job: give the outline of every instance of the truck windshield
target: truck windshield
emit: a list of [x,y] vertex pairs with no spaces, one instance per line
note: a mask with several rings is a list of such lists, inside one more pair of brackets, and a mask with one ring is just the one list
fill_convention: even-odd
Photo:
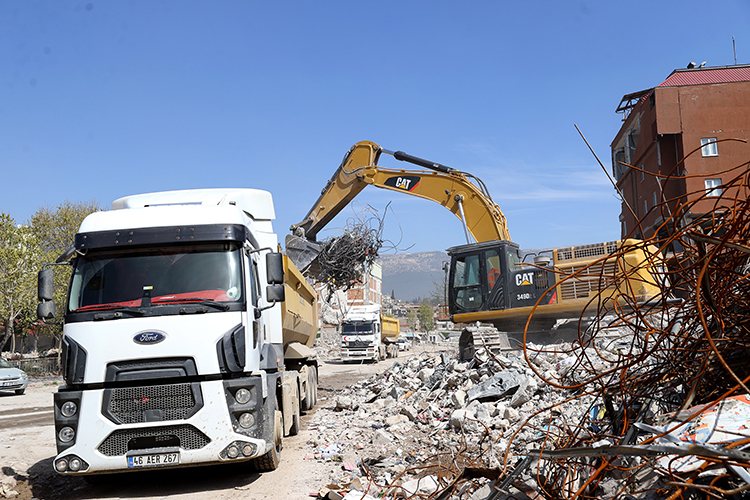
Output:
[[151,306],[196,302],[239,302],[245,299],[242,293],[241,246],[235,243],[209,243],[203,244],[98,251],[92,250],[76,259],[69,297],[68,312],[79,312],[143,306],[145,296]]
[[342,326],[342,333],[351,335],[352,334],[373,334],[373,327],[372,323],[343,323]]

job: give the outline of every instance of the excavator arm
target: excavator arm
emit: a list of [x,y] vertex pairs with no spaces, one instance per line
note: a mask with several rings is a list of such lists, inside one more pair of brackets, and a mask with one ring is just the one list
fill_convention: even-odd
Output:
[[[321,195],[303,221],[290,227],[295,235],[313,242],[321,230],[368,185],[416,196],[439,203],[459,218],[464,225],[464,229],[478,242],[496,240],[510,240],[505,217],[500,209],[493,201],[479,179],[474,178],[476,183],[472,182],[469,174],[398,151],[392,152],[384,149],[374,142],[363,141],[354,145],[344,158],[341,164],[322,191]],[[404,170],[383,168],[377,165],[381,153],[391,154],[398,160],[408,162],[430,170]]]
[[[490,322],[508,332],[548,330],[558,318],[574,318],[605,303],[623,308],[633,301],[644,302],[659,295],[659,287],[649,270],[649,259],[643,250],[628,241],[570,247],[554,250],[552,259],[541,259],[535,265],[525,264],[519,246],[510,240],[505,217],[500,209],[493,201],[481,180],[469,174],[398,151],[391,152],[372,142],[362,141],[352,147],[303,221],[290,227],[293,233],[286,238],[286,252],[300,269],[314,271],[316,259],[322,247],[315,242],[316,235],[368,185],[412,195],[439,203],[460,219],[467,234],[467,244],[448,248],[451,264],[448,282],[450,312],[454,322]],[[383,168],[377,165],[382,153],[423,168],[425,170],[404,170]],[[469,241],[470,234],[477,243]]]

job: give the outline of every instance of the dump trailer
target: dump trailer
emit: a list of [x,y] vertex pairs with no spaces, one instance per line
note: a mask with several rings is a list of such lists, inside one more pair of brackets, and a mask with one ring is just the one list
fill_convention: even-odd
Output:
[[382,326],[381,341],[385,346],[392,351],[390,357],[398,357],[399,350],[398,343],[400,331],[400,324],[398,319],[385,316],[381,312],[381,322]]
[[347,310],[341,325],[341,358],[344,362],[362,360],[378,361],[398,356],[398,347],[397,342],[399,323],[393,318],[382,317],[379,305],[364,305],[362,306],[352,306]]
[[[90,214],[82,223],[72,248],[57,260],[73,268],[64,314],[62,366],[65,383],[54,396],[54,414],[57,454],[53,463],[56,471],[69,476],[247,461],[261,472],[277,468],[284,437],[299,432],[300,412],[315,406],[317,389],[317,361],[312,346],[318,331],[316,293],[290,260],[278,250],[277,236],[273,231],[274,208],[270,192],[251,189],[207,189],[166,192],[130,196],[113,201],[112,210]],[[47,321],[55,317],[51,267],[40,271],[38,316]]]

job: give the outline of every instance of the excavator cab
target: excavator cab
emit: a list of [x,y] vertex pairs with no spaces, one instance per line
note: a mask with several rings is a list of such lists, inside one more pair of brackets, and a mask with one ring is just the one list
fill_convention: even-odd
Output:
[[450,313],[458,319],[464,314],[509,309],[534,305],[542,295],[542,304],[551,304],[555,299],[554,290],[550,290],[550,286],[554,286],[555,281],[553,268],[548,269],[538,265],[533,266],[522,263],[522,254],[518,244],[505,240],[494,240],[449,248],[447,252],[452,257],[449,278]]

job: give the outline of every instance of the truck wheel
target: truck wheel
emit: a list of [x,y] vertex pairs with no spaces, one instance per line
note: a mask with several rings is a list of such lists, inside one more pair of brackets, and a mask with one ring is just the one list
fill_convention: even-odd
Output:
[[274,445],[270,450],[260,457],[253,459],[249,462],[252,467],[259,472],[268,472],[277,469],[280,462],[280,454],[282,449],[283,421],[282,412],[278,410],[274,411]]
[[[293,416],[293,421],[290,430],[289,435],[292,436],[299,434],[300,428],[300,414],[298,410]],[[299,410],[299,405],[298,408]]]
[[317,403],[318,399],[317,395],[318,389],[318,372],[316,366],[311,366],[310,371],[312,382],[311,386],[312,400],[312,406],[314,407]]
[[[300,402],[300,410],[306,412],[312,409],[313,405],[312,396],[312,381],[311,368],[308,366],[303,366],[299,373],[300,385],[304,387],[304,393],[300,388],[300,396],[304,395]],[[303,385],[302,381],[306,382]]]
[[299,398],[300,394],[299,389],[299,385],[297,385],[297,399],[296,404],[297,405],[293,404],[294,412],[292,416],[292,423],[289,431],[289,435],[292,436],[299,434],[301,429],[300,418],[300,414],[302,410],[301,406],[301,402]]

